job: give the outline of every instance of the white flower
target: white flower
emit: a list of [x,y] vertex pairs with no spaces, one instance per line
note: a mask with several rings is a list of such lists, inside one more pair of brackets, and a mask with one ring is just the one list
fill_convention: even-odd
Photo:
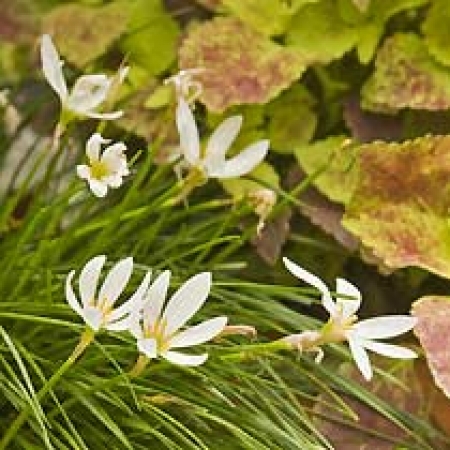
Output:
[[95,133],[88,140],[86,146],[86,153],[89,160],[89,165],[77,165],[77,173],[80,178],[87,180],[90,188],[94,195],[98,197],[102,197],[106,196],[108,188],[117,188],[121,186],[123,177],[129,175],[126,157],[124,153],[126,150],[126,145],[122,142],[115,143],[109,146],[100,154],[102,144],[110,143],[110,140],[104,139],[100,134]]
[[391,338],[410,331],[417,324],[417,318],[405,315],[399,315],[385,316],[359,321],[355,314],[360,307],[362,299],[359,289],[341,277],[336,280],[336,291],[339,297],[343,296],[348,298],[338,298],[334,301],[329,290],[323,281],[291,261],[287,258],[283,258],[284,264],[293,275],[318,289],[322,295],[322,304],[330,315],[330,319],[322,331],[322,342],[336,342],[347,341],[354,360],[366,380],[372,379],[372,370],[366,349],[382,355],[393,358],[408,359],[417,357],[416,353],[410,349],[395,345],[377,342],[378,339]]
[[129,324],[130,331],[137,339],[138,350],[148,358],[155,358],[160,356],[175,364],[189,366],[196,366],[202,364],[206,361],[208,354],[192,355],[179,352],[172,349],[186,348],[204,343],[212,339],[220,333],[226,325],[227,317],[218,317],[207,320],[188,329],[180,330],[195,314],[205,302],[209,293],[211,284],[211,274],[206,272],[195,275],[188,280],[176,291],[162,311],[170,281],[170,271],[165,271],[157,277],[148,290],[143,300],[143,309],[141,313],[134,312],[130,317]]
[[238,134],[242,124],[242,116],[234,116],[227,119],[220,124],[211,136],[205,149],[201,149],[198,129],[192,112],[188,103],[181,97],[178,102],[176,118],[177,127],[180,135],[180,143],[181,151],[188,166],[195,168],[206,178],[217,178],[221,179],[238,177],[247,174],[257,166],[266,156],[269,146],[269,140],[258,141],[250,145],[237,155],[228,160],[225,159],[226,153]]
[[113,331],[121,331],[127,328],[123,319],[129,315],[135,308],[139,308],[142,298],[149,286],[151,273],[147,273],[137,290],[126,302],[114,309],[114,305],[124,289],[130,278],[133,267],[133,259],[129,257],[121,260],[115,264],[106,277],[98,293],[97,288],[101,271],[106,259],[104,255],[94,257],[88,261],[82,270],[79,279],[80,303],[77,298],[72,287],[72,280],[76,272],[71,270],[66,279],[66,299],[72,309],[81,316],[85,323],[94,331],[98,331],[102,328]]
[[76,116],[84,116],[101,119],[110,120],[116,119],[122,116],[122,111],[118,111],[107,113],[101,113],[97,112],[98,108],[106,99],[109,93],[113,80],[102,74],[85,75],[78,78],[70,93],[67,87],[62,69],[63,62],[62,62],[50,36],[46,34],[41,38],[41,58],[44,75],[54,91],[58,94],[62,105],[63,113],[65,111]]
[[174,85],[176,93],[178,99],[182,98],[189,104],[191,104],[201,95],[202,91],[202,85],[199,81],[195,80],[195,76],[199,75],[206,70],[202,68],[194,68],[188,69],[180,70],[177,74],[170,77],[164,81],[164,84],[172,83]]

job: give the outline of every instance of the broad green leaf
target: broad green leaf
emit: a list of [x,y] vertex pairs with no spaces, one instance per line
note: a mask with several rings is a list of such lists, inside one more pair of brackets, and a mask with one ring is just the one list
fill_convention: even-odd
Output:
[[430,53],[432,55],[441,63],[445,65],[450,65],[450,55],[448,50],[448,46],[450,41],[450,14],[449,3],[445,0],[435,0],[430,7],[426,18],[422,25],[422,30],[425,38],[425,42]]
[[369,109],[381,111],[393,111],[404,108],[435,110],[443,110],[450,107],[450,71],[438,63],[434,59],[428,52],[425,44],[417,35],[410,33],[398,33],[387,39],[378,53],[375,64],[375,71],[364,86],[362,91],[363,99],[363,106]]
[[128,33],[121,43],[121,48],[127,55],[130,61],[135,63],[144,68],[152,75],[158,75],[170,67],[175,60],[176,54],[176,48],[179,35],[179,27],[175,21],[164,8],[160,0],[138,0],[133,6]]
[[[247,177],[220,180],[220,182],[226,191],[236,200],[240,200],[252,192],[263,189],[267,186],[279,189],[279,176],[273,167],[269,163],[263,162],[256,167]],[[249,178],[253,178],[255,180],[247,179]],[[261,183],[257,182],[261,179]]]
[[281,0],[222,0],[222,5],[238,18],[258,31],[269,36],[284,34],[292,16],[305,4],[317,2],[319,0],[299,0],[292,2],[288,2]]
[[286,38],[286,42],[295,49],[310,63],[327,63],[333,60],[341,57],[355,46],[358,41],[358,33],[357,28],[344,22],[340,17],[338,8],[336,4],[333,0],[323,0],[319,3],[307,5],[298,12],[290,23]]
[[448,219],[450,204],[450,136],[431,137],[429,136],[400,144],[377,142],[360,146],[358,178],[354,193],[347,207],[343,222],[344,226],[352,233],[361,239],[363,245],[367,247],[389,267],[393,269],[411,266],[420,267],[450,279],[450,223]]
[[358,40],[356,48],[360,62],[366,65],[372,59],[378,45],[379,41],[383,35],[388,22],[391,17],[404,11],[414,10],[430,1],[428,0],[398,0],[394,1],[388,0],[380,0],[368,2],[370,0],[338,0],[338,6],[341,17],[347,24],[356,26],[358,34]]
[[126,30],[130,8],[130,2],[120,0],[98,7],[91,7],[86,5],[73,3],[64,4],[52,10],[44,19],[44,30],[53,36],[57,47],[62,56],[74,65],[81,67],[101,56],[106,52],[113,42],[119,38]]
[[355,146],[344,136],[334,136],[323,140],[297,147],[295,151],[295,155],[300,165],[307,175],[314,177],[313,182],[316,187],[326,196],[333,201],[340,203],[347,203],[351,197],[357,181],[357,167],[356,160],[359,148]]
[[418,319],[418,323],[414,330],[414,332],[418,338],[425,353],[426,359],[436,385],[450,398],[450,334],[448,331],[450,324],[450,298],[446,297],[432,296],[427,296],[421,298],[414,303],[412,307],[412,314]]
[[304,86],[297,84],[290,89],[284,92],[276,99],[269,104],[267,108],[267,112],[270,118],[268,131],[272,149],[281,153],[292,153],[297,146],[307,143],[313,137],[317,123],[317,118],[313,110],[315,103],[314,97],[308,92]]
[[212,111],[220,112],[233,105],[244,104],[265,103],[273,98],[282,90],[289,86],[300,77],[305,68],[304,58],[296,50],[286,48],[273,42],[265,36],[232,17],[217,17],[211,20],[191,29],[181,44],[179,66],[184,69],[196,67],[204,67],[205,71],[197,77],[202,82],[203,90],[200,100]]

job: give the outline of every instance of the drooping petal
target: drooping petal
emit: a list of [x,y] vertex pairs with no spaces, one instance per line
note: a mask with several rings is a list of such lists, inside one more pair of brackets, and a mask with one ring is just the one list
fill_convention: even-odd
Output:
[[200,140],[198,131],[194,116],[187,102],[183,98],[179,98],[176,114],[176,123],[180,137],[180,146],[185,159],[190,165],[195,165],[198,163],[200,156]]
[[126,301],[121,305],[113,310],[108,316],[108,320],[111,324],[111,326],[114,326],[113,322],[120,319],[125,315],[130,313],[137,308],[137,310],[142,309],[143,299],[149,287],[151,279],[151,271],[148,271],[143,280],[132,296]]
[[148,290],[143,300],[144,304],[143,309],[143,321],[145,329],[151,329],[160,316],[167,294],[169,286],[171,273],[168,269],[159,275],[154,281]]
[[48,34],[42,36],[40,49],[43,72],[45,77],[54,91],[58,94],[62,103],[66,101],[68,94],[67,88],[62,70],[62,62],[54,45],[51,38]]
[[85,322],[92,330],[96,331],[96,332],[100,330],[103,324],[103,316],[102,312],[98,309],[94,307],[89,306],[83,309],[82,316]]
[[382,339],[394,337],[409,331],[417,324],[417,320],[415,317],[402,315],[393,315],[391,316],[387,316],[377,317],[360,321],[353,326],[353,330],[360,336],[367,339]]
[[192,277],[183,284],[175,293],[169,301],[165,309],[162,319],[166,323],[165,336],[171,335],[184,325],[201,307],[205,302],[209,293],[211,285],[211,273],[207,272],[203,272]]
[[336,306],[332,298],[331,294],[326,285],[321,279],[304,269],[299,266],[295,263],[284,256],[283,261],[286,267],[294,276],[316,288],[321,292],[322,296],[322,303],[324,307],[329,313],[333,317],[336,313]]
[[94,133],[88,140],[86,144],[86,154],[90,162],[95,162],[100,160],[101,145],[107,143],[111,141],[103,138],[99,133]]
[[82,309],[79,303],[73,290],[72,283],[73,278],[75,274],[75,271],[71,271],[67,276],[65,286],[65,293],[66,299],[69,305],[77,314],[81,315],[82,313]]
[[93,305],[94,303],[96,293],[99,279],[101,271],[106,260],[106,258],[103,254],[95,257],[88,261],[82,270],[79,279],[79,288],[81,300],[81,304],[85,307],[89,305]]
[[345,299],[340,298],[335,301],[341,308],[343,318],[345,319],[349,318],[355,314],[359,309],[361,305],[362,299],[361,293],[358,288],[346,280],[341,278],[337,278],[336,282],[336,286],[337,294],[351,298]]
[[87,117],[102,120],[114,120],[118,119],[123,116],[124,112],[120,110],[118,111],[100,113],[89,111],[85,111],[84,110],[83,115]]
[[209,341],[219,334],[224,328],[227,322],[227,317],[216,317],[189,328],[175,335],[170,341],[170,348],[183,348],[202,344]]
[[242,125],[242,116],[233,116],[223,121],[216,129],[210,137],[206,149],[205,155],[203,162],[208,172],[212,172],[216,169],[220,170],[221,166],[225,163],[225,156],[232,143],[236,138]]
[[360,340],[361,344],[367,349],[384,356],[392,358],[403,359],[415,359],[418,355],[411,349],[396,345],[377,342],[369,340]]
[[161,355],[170,362],[174,364],[185,366],[198,366],[202,364],[207,360],[209,354],[193,355],[189,355],[178,352],[170,351],[165,352]]
[[70,110],[83,115],[87,113],[92,112],[102,103],[106,100],[111,83],[111,81],[105,74],[95,74],[91,75],[85,75],[78,78],[67,100],[66,106]]
[[357,365],[363,376],[367,381],[371,380],[373,374],[369,358],[366,351],[359,340],[348,335],[348,341],[351,353]]
[[102,302],[106,305],[112,306],[123,291],[130,278],[133,267],[133,257],[128,257],[117,262],[108,274],[102,286],[98,295],[98,301]]
[[89,178],[88,181],[91,192],[97,197],[102,198],[106,196],[108,188],[107,184],[102,181],[93,178]]
[[222,179],[239,177],[248,173],[256,167],[265,157],[269,148],[269,140],[262,140],[250,145],[237,155],[226,161],[221,167],[213,168],[212,172],[208,172],[208,177],[218,178]]
[[84,165],[77,165],[76,169],[78,177],[82,179],[88,180],[91,176],[91,170],[89,166],[82,164]]
[[143,338],[137,340],[137,346],[140,353],[142,353],[149,358],[156,358],[157,356],[157,343],[155,339],[151,338]]

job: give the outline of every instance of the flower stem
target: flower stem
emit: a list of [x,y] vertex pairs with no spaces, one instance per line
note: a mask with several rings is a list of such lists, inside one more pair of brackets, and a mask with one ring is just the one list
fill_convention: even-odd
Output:
[[138,377],[143,371],[147,365],[149,361],[149,358],[142,354],[140,354],[135,364],[132,369],[128,372],[129,377],[132,378]]
[[[90,329],[86,329],[82,335],[79,342],[71,354],[67,359],[36,394],[36,400],[41,401],[46,395],[56,384],[63,375],[76,361],[93,340],[94,338],[94,331]],[[0,442],[0,450],[4,450],[11,441],[17,434],[29,416],[31,411],[27,407],[23,409],[10,426]]]

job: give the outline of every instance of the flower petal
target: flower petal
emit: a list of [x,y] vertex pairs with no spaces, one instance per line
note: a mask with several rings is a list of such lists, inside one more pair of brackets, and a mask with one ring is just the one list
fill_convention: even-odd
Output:
[[227,161],[220,167],[215,168],[207,174],[211,177],[225,179],[239,177],[248,173],[254,169],[265,157],[269,148],[269,140],[262,140],[250,145],[237,155]]
[[73,290],[72,283],[73,278],[75,274],[74,270],[68,274],[66,278],[65,289],[65,293],[66,299],[69,305],[77,314],[82,315],[82,309],[79,303]]
[[362,299],[361,293],[358,288],[346,280],[342,278],[337,278],[336,282],[336,286],[337,294],[342,296],[351,297],[347,299],[339,298],[336,300],[336,304],[342,308],[342,315],[344,319],[350,318],[352,316],[358,311],[361,305]]
[[412,350],[408,348],[396,345],[391,344],[381,343],[369,340],[360,340],[361,344],[367,349],[384,356],[392,358],[403,359],[412,359],[417,358],[418,355]]
[[222,331],[226,325],[227,321],[227,317],[216,317],[189,328],[177,334],[171,339],[169,344],[170,348],[183,348],[202,344],[212,339]]
[[348,341],[351,353],[356,363],[364,378],[369,382],[372,378],[373,374],[369,358],[360,340],[352,337],[348,336]]
[[128,257],[117,262],[108,274],[100,290],[97,301],[102,302],[106,305],[112,306],[123,291],[130,278],[133,267],[133,257]]
[[95,257],[88,261],[82,270],[79,279],[79,288],[81,300],[81,304],[85,307],[94,304],[97,287],[101,271],[106,260],[106,258],[103,254]]
[[157,343],[155,339],[151,338],[145,338],[141,339],[137,339],[137,346],[140,353],[142,353],[149,358],[156,358],[157,356]]
[[64,77],[62,70],[62,62],[54,45],[51,38],[48,34],[42,36],[40,49],[43,72],[45,77],[54,91],[57,93],[60,98],[63,104],[68,96],[68,92]]
[[92,193],[97,197],[102,198],[106,196],[108,188],[107,184],[104,182],[93,178],[89,178],[88,181],[89,187]]
[[299,266],[295,263],[284,256],[283,261],[286,267],[294,276],[316,288],[321,292],[322,296],[322,303],[324,307],[329,313],[333,317],[337,312],[336,305],[332,299],[331,293],[325,283],[321,279],[304,269]]
[[382,339],[394,337],[409,331],[417,324],[417,320],[415,317],[403,315],[393,315],[391,316],[385,316],[368,319],[359,322],[354,325],[353,330],[360,336],[367,339]]
[[225,156],[232,143],[236,138],[242,125],[242,116],[238,115],[229,118],[223,121],[216,129],[209,139],[206,149],[205,157],[203,162],[208,171],[213,173],[214,169],[220,170],[225,162]]
[[98,308],[89,306],[89,307],[85,308],[82,313],[82,316],[86,324],[93,330],[97,332],[101,329],[103,322],[103,314]]
[[151,279],[151,271],[148,271],[145,276],[143,280],[132,296],[120,306],[116,308],[109,314],[108,319],[110,323],[122,318],[125,315],[135,310],[140,310],[142,307],[144,297],[149,287]]
[[198,163],[200,156],[200,141],[197,126],[192,112],[188,104],[183,98],[179,98],[176,114],[176,123],[180,137],[180,144],[185,160],[191,165],[195,165]]
[[211,273],[207,272],[203,272],[192,277],[183,284],[175,293],[169,301],[165,309],[162,319],[166,321],[165,336],[169,336],[175,332],[187,322],[201,307],[207,299],[211,285]]
[[208,359],[208,354],[194,355],[189,355],[178,352],[170,351],[165,352],[161,355],[170,362],[177,365],[188,366],[198,366],[204,363]]
[[76,169],[78,177],[82,179],[89,180],[87,179],[91,178],[91,170],[89,166],[82,164],[84,165],[77,165]]
[[143,309],[143,314],[144,328],[149,329],[153,327],[155,323],[159,318],[166,298],[169,286],[171,273],[168,269],[159,275],[153,282],[146,294],[143,300],[144,304]]
[[66,104],[67,108],[77,113],[84,115],[96,109],[100,104],[106,100],[111,83],[111,81],[105,74],[94,74],[90,75],[84,75],[78,78],[67,100]]
[[88,140],[86,144],[86,154],[90,162],[94,161],[96,162],[100,160],[101,145],[111,141],[103,138],[100,133],[94,133]]

